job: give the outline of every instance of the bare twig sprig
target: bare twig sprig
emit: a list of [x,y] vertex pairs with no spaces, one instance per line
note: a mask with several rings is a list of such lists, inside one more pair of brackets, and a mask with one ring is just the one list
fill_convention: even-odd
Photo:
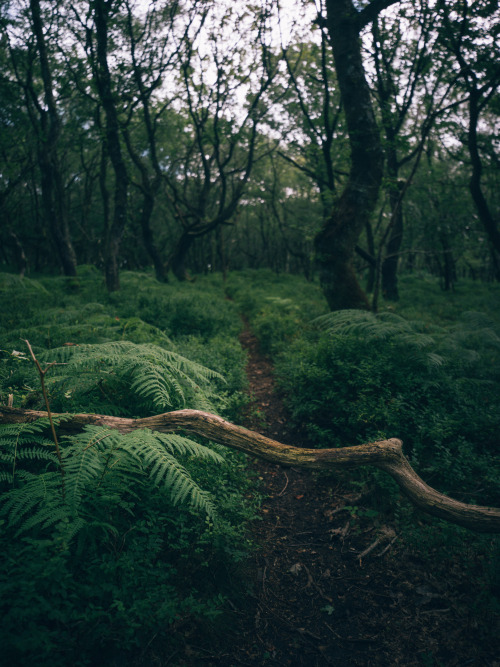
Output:
[[53,420],[45,384],[45,376],[48,370],[57,363],[53,362],[47,365],[45,369],[42,368],[34,353],[28,340],[23,339],[26,344],[39,373],[43,397],[46,407],[54,443],[60,467],[62,484],[62,494],[64,500],[65,494],[65,485],[64,478],[65,472],[58,440]]

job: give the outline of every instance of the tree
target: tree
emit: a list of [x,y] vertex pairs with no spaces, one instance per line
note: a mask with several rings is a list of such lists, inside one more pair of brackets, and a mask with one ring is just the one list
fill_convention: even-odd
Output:
[[[128,123],[122,128],[129,153],[139,173],[139,180],[136,184],[142,195],[142,205],[140,221],[144,245],[153,262],[158,281],[166,281],[168,271],[155,238],[151,223],[155,203],[161,187],[165,183],[164,172],[160,163],[157,126],[162,123],[169,125],[165,113],[176,100],[176,95],[156,101],[155,97],[168,72],[173,79],[175,69],[180,69],[183,57],[183,45],[194,29],[195,37],[205,22],[206,10],[195,0],[188,9],[181,8],[179,2],[165,5],[160,10],[153,5],[149,7],[141,22],[133,15],[131,2],[126,0],[125,4],[127,15],[125,30],[131,58],[131,81],[133,88],[130,92],[131,100]],[[137,105],[141,116],[138,120],[145,135],[145,143],[135,144],[130,131],[130,123],[134,117]],[[138,105],[132,101],[137,97]]]
[[276,125],[282,135],[283,146],[278,153],[282,158],[311,179],[318,189],[323,210],[323,218],[325,222],[330,216],[335,194],[342,178],[347,175],[346,157],[344,149],[345,133],[338,90],[336,83],[331,51],[325,26],[319,25],[319,45],[312,41],[289,45],[282,50],[282,58],[286,65],[287,78],[282,85],[283,89],[281,104],[286,114]]
[[[255,19],[245,11],[240,17],[232,7],[221,17],[214,13],[213,20],[219,24],[209,26],[204,49],[197,49],[190,35],[186,37],[180,84],[187,107],[184,113],[185,125],[176,156],[166,174],[172,214],[182,230],[169,259],[169,266],[179,281],[187,277],[185,262],[188,252],[196,239],[206,235],[223,225],[230,224],[246,188],[254,163],[269,151],[268,141],[260,142],[259,127],[269,110],[265,97],[276,71],[276,64],[267,46],[265,22],[267,15],[265,7]],[[246,37],[255,39],[251,48],[229,31],[234,18],[240,29],[246,28]],[[243,110],[238,104],[238,96],[246,95]]]
[[459,103],[451,97],[456,80],[448,74],[445,60],[437,58],[435,63],[430,53],[436,50],[437,33],[434,27],[435,14],[426,2],[410,3],[404,3],[392,12],[392,17],[377,17],[372,26],[372,38],[375,73],[375,93],[380,112],[380,122],[384,132],[385,179],[384,184],[390,211],[385,229],[382,224],[384,216],[382,208],[379,218],[379,248],[376,254],[374,265],[375,270],[372,305],[373,310],[377,310],[380,282],[385,299],[398,300],[397,269],[403,234],[403,201],[413,181],[429,136],[436,122],[446,116]]
[[284,160],[275,150],[255,165],[243,199],[239,205],[237,225],[224,228],[224,245],[230,268],[269,268],[276,272],[304,273],[307,279],[312,278],[313,262],[313,238],[322,221],[322,207],[314,182],[304,171],[295,167],[294,161]]
[[500,83],[500,72],[498,38],[500,31],[497,3],[485,0],[471,4],[465,0],[459,0],[448,5],[444,0],[440,0],[438,5],[442,20],[441,39],[447,53],[453,56],[458,67],[458,80],[467,95],[468,119],[465,135],[465,142],[469,152],[471,171],[469,187],[478,215],[488,235],[491,246],[496,279],[500,281],[500,233],[497,220],[487,200],[482,183],[483,161],[481,154],[480,126],[482,117],[498,94],[498,87]]
[[[30,138],[30,121],[25,110],[19,102],[19,86],[12,76],[11,62],[5,49],[0,54],[1,59],[0,70],[0,160],[1,167],[0,208],[0,216],[2,223],[0,234],[3,261],[8,265],[15,265],[20,275],[24,275],[28,266],[28,261],[21,209],[21,197],[26,194],[24,186],[33,167],[33,147]],[[2,46],[6,44],[6,36],[4,32],[0,37]]]
[[[85,51],[91,72],[92,84],[96,92],[100,109],[96,109],[94,116],[95,125],[102,131],[101,188],[105,229],[104,271],[107,289],[111,292],[119,289],[119,258],[121,241],[127,222],[127,215],[129,176],[121,141],[118,94],[115,72],[110,67],[111,52],[118,47],[116,38],[120,34],[115,25],[122,19],[120,12],[122,5],[121,0],[91,0],[83,6],[76,3],[69,8],[69,12],[76,20],[76,26],[73,30],[73,35],[79,40]],[[106,171],[108,158],[111,163],[114,175],[112,213],[110,209]],[[83,83],[84,95],[93,98],[92,92],[87,89],[88,85]],[[101,121],[100,108],[104,117]],[[74,77],[79,78],[80,71]]]
[[[433,13],[426,2],[421,2],[411,7],[402,6],[389,23],[384,17],[377,17],[372,24],[373,52],[375,68],[375,87],[384,137],[385,179],[390,211],[390,221],[383,235],[385,242],[380,249],[376,264],[377,272],[381,272],[382,291],[386,299],[398,301],[397,274],[398,256],[403,234],[403,197],[410,183],[400,178],[400,169],[413,160],[418,161],[436,114],[435,110],[436,98],[442,78],[439,70],[429,83],[422,79],[430,69],[430,54],[433,38]],[[413,111],[415,100],[420,100],[418,112]],[[374,291],[378,294],[378,275]]]
[[[63,272],[68,276],[76,275],[77,261],[71,238],[68,215],[66,186],[63,170],[60,147],[63,124],[63,112],[58,103],[56,90],[64,89],[64,73],[58,72],[59,86],[55,86],[53,72],[54,60],[48,46],[47,33],[53,43],[57,40],[59,24],[56,8],[52,7],[48,18],[44,20],[40,0],[30,0],[26,13],[20,7],[10,16],[12,20],[10,27],[7,19],[5,24],[4,45],[9,49],[11,64],[14,76],[23,94],[24,99],[22,103],[26,108],[36,140],[36,154],[39,171],[43,216],[45,225],[50,231]],[[29,29],[33,36],[28,39],[27,44],[21,32],[25,29]]]
[[111,292],[119,289],[119,253],[121,240],[127,221],[127,199],[129,179],[120,140],[120,128],[117,108],[108,61],[110,21],[119,9],[120,2],[113,0],[94,0],[92,5],[95,45],[96,50],[93,62],[95,82],[106,119],[105,128],[107,150],[115,173],[113,218],[107,230],[105,252],[105,276],[107,288]]
[[325,22],[330,36],[338,82],[349,138],[351,161],[349,176],[342,193],[334,204],[332,213],[316,237],[315,244],[321,284],[330,308],[334,310],[348,308],[370,308],[367,299],[359,284],[352,265],[352,259],[357,241],[376,205],[383,173],[383,158],[378,127],[372,104],[369,86],[365,74],[361,51],[360,32],[363,27],[375,19],[382,10],[393,4],[398,0],[373,0],[359,13],[351,0],[326,0],[326,18],[320,17]]

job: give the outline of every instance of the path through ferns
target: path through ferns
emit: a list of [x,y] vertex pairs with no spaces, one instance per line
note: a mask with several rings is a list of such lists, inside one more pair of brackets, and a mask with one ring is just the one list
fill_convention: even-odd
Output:
[[[430,545],[426,560],[422,559],[422,549],[409,543],[379,516],[375,517],[364,506],[363,489],[354,489],[348,478],[340,474],[336,487],[317,474],[278,467],[256,459],[253,464],[265,495],[260,522],[255,523],[253,537],[260,546],[246,572],[251,586],[250,594],[228,611],[228,636],[220,637],[216,646],[197,646],[195,641],[189,641],[187,664],[196,664],[197,659],[212,665],[289,665],[295,667],[334,665],[376,666],[441,664],[446,666],[473,665],[493,666],[500,652],[500,644],[494,638],[495,615],[486,613],[480,625],[472,609],[474,597],[473,564],[452,559],[446,562],[443,550]],[[271,364],[259,353],[256,340],[246,328],[240,339],[250,355],[247,370],[253,400],[247,411],[245,426],[282,442],[296,444],[301,435],[286,433],[286,412],[275,391]]]

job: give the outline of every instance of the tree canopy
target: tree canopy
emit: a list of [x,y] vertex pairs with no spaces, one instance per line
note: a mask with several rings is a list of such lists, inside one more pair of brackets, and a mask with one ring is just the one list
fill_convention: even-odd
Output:
[[448,289],[460,274],[487,279],[500,279],[500,239],[498,225],[498,36],[500,25],[495,2],[458,0],[374,0],[360,3],[349,0],[241,3],[188,0],[141,2],[134,0],[95,0],[67,3],[38,0],[9,0],[0,5],[0,90],[0,203],[3,266],[21,272],[55,271],[74,277],[83,263],[102,268],[109,291],[119,290],[119,269],[153,267],[158,280],[186,279],[193,273],[251,266],[318,276],[331,309],[377,307],[378,293],[398,299],[397,272],[421,267],[439,274]]

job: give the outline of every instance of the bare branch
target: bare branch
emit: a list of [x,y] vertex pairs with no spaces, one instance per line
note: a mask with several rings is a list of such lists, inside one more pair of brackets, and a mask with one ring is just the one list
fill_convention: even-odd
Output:
[[[478,532],[500,533],[500,509],[466,504],[445,496],[427,485],[415,472],[402,452],[402,441],[395,438],[361,445],[331,449],[307,449],[286,445],[231,423],[213,414],[195,410],[180,410],[140,419],[134,419],[94,414],[54,415],[61,418],[60,431],[74,432],[89,424],[114,428],[123,433],[128,433],[136,429],[145,428],[165,433],[180,431],[197,435],[229,447],[277,464],[313,470],[334,470],[340,467],[353,467],[372,465],[388,473],[397,483],[400,489],[418,508],[427,513]],[[0,407],[0,423],[23,423],[46,417],[48,413]]]

